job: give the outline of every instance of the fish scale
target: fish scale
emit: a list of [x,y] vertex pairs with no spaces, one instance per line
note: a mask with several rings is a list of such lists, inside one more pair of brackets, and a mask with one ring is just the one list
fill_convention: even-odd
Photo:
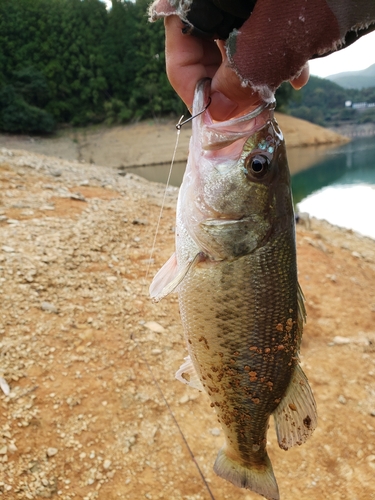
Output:
[[284,449],[303,443],[310,437],[317,424],[316,405],[307,379],[298,362],[298,356],[305,313],[302,293],[297,282],[297,272],[293,207],[291,197],[290,179],[283,136],[273,116],[273,106],[264,103],[247,115],[220,123],[214,122],[205,108],[210,92],[210,80],[198,82],[193,105],[193,115],[198,115],[194,120],[187,167],[179,194],[176,222],[176,251],[156,275],[150,288],[150,293],[154,300],[160,300],[173,291],[178,291],[182,324],[189,354],[176,374],[176,378],[194,388],[207,392],[224,432],[225,442],[218,455],[213,468],[217,474],[237,486],[250,489],[271,500],[279,500],[278,487],[266,449],[268,425],[271,413],[274,417],[279,446]]
[[[233,436],[231,446],[243,450],[240,455],[243,462],[256,462],[265,450],[265,435],[269,417],[286,391],[295,364],[298,344],[297,325],[297,291],[290,286],[291,273],[296,272],[291,264],[294,260],[293,249],[283,235],[276,240],[274,245],[231,262],[216,263],[214,269],[202,263],[181,283],[179,293],[180,310],[191,357],[222,424],[227,426],[229,435]],[[291,332],[279,331],[276,326],[285,324],[288,318],[292,318],[293,326]],[[236,422],[248,421],[245,431]],[[257,452],[251,451],[254,444],[261,446]],[[253,416],[250,420],[245,417],[249,412]],[[278,287],[273,286],[277,279]]]

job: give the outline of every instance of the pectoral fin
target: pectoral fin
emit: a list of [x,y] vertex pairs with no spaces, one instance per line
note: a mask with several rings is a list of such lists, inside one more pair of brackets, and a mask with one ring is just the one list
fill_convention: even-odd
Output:
[[274,412],[274,416],[278,441],[281,448],[286,450],[297,444],[300,445],[306,441],[312,434],[317,424],[317,417],[316,404],[306,376],[299,365],[297,365],[292,378],[285,395]]
[[201,391],[205,391],[191,360],[190,355],[184,358],[185,362],[181,366],[175,375],[175,378],[181,382]]
[[152,282],[149,289],[150,296],[154,302],[158,302],[171,293],[175,291],[178,286],[183,280],[189,271],[197,263],[202,259],[202,254],[198,253],[193,259],[186,262],[182,268],[178,270],[176,254],[174,253],[157,273]]

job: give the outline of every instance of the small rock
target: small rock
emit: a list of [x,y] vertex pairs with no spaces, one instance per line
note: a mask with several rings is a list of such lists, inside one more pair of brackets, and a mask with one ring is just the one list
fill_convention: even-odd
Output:
[[55,177],[60,177],[62,174],[63,173],[59,170],[52,170],[51,169],[50,174]]
[[370,411],[370,415],[373,417],[375,417],[375,409]]
[[333,282],[337,282],[337,276],[334,274],[326,274],[326,278],[332,281]]
[[156,261],[152,258],[147,258],[149,259],[143,259],[139,261],[141,264],[146,265],[150,265],[154,263]]
[[32,283],[34,280],[34,275],[37,273],[34,271],[30,271],[30,273],[29,271],[25,277],[25,279],[28,283]]
[[107,470],[110,468],[112,462],[110,461],[112,460],[106,459],[103,463],[103,467],[106,471]]
[[0,377],[0,387],[4,394],[7,396],[10,394],[10,388],[8,384],[4,378],[2,377]]
[[132,224],[137,225],[147,225],[148,223],[148,221],[144,219],[137,219],[139,218],[132,220]]
[[211,434],[214,436],[220,436],[220,429],[218,428],[213,428],[211,429],[210,430]]
[[349,338],[340,336],[335,336],[333,339],[333,343],[337,345],[343,345],[348,344],[352,341]]
[[48,457],[52,457],[56,455],[58,453],[58,449],[53,447],[49,447],[46,452],[46,453]]
[[40,207],[40,210],[43,211],[51,211],[55,210],[55,206],[53,205],[44,205]]
[[0,455],[6,455],[8,450],[7,446],[2,446],[0,449]]
[[51,313],[58,313],[58,310],[55,305],[49,302],[42,302],[41,305],[41,309],[44,311]]
[[342,463],[339,468],[339,472],[340,476],[344,477],[347,481],[350,481],[352,479],[354,471],[353,470],[347,463]]
[[15,249],[12,247],[5,245],[3,245],[2,248],[3,251],[7,253],[11,253],[15,252]]
[[12,151],[5,148],[1,148],[0,152],[4,155],[11,157],[13,156],[13,152]]
[[179,401],[180,404],[184,404],[188,402],[189,400],[189,396],[186,394],[182,396]]
[[77,192],[78,193],[71,193],[70,198],[76,200],[85,202],[87,201],[86,199],[81,193]]
[[165,328],[161,325],[158,323],[154,321],[149,321],[144,324],[144,328],[145,327],[155,333],[163,333],[165,330]]
[[13,443],[10,443],[8,446],[8,450],[10,453],[14,453],[18,450],[17,446]]
[[347,403],[347,399],[342,395],[339,395],[338,400],[338,402],[344,405]]
[[21,215],[26,216],[31,216],[35,214],[34,210],[27,208],[21,211]]

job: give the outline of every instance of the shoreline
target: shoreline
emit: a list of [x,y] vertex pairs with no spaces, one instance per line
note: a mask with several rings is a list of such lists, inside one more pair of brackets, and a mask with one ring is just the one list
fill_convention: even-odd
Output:
[[[63,130],[54,136],[50,138],[0,134],[0,148],[4,147],[8,149],[23,150],[33,153],[56,157],[60,159],[124,169],[145,166],[166,164],[170,163],[176,138],[175,119],[156,123],[152,120],[129,125],[108,127],[104,126],[99,126],[83,129],[71,129]],[[275,112],[276,118],[285,137],[287,150],[290,155],[298,147],[310,147],[314,148],[331,147],[350,141],[350,139],[332,131],[293,117]],[[191,134],[191,125],[181,129],[175,162],[186,162],[188,154],[189,142]],[[309,167],[309,162],[303,161],[298,171]]]

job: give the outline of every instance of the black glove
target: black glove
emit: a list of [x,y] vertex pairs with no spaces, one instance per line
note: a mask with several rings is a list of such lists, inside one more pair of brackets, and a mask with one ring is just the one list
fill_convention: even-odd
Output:
[[184,22],[185,26],[183,33],[210,39],[227,39],[230,33],[234,29],[238,29],[250,15],[255,5],[256,0],[194,0],[187,15],[187,21]]

